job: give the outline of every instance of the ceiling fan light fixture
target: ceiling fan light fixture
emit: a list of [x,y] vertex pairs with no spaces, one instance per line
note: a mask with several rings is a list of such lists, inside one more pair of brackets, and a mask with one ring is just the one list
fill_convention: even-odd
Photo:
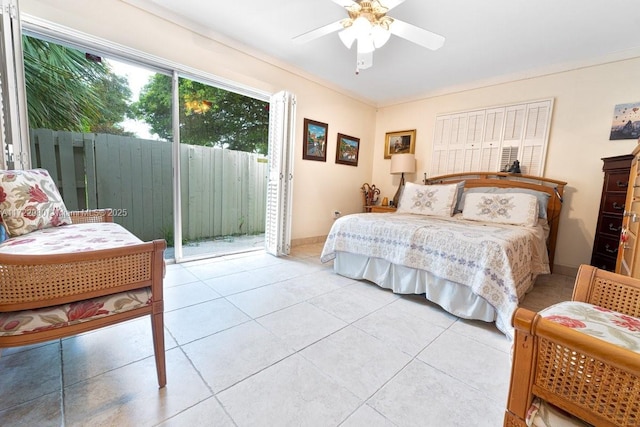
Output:
[[390,31],[383,28],[379,25],[374,25],[371,31],[371,37],[373,41],[374,47],[377,49],[383,47],[389,39],[391,35]]
[[370,53],[374,51],[375,49],[374,43],[372,37],[368,35],[364,37],[359,37],[357,40],[357,51],[359,54]]
[[353,26],[349,26],[351,27],[346,28],[338,33],[338,35],[343,44],[345,45],[347,49],[350,49],[356,39],[356,32]]

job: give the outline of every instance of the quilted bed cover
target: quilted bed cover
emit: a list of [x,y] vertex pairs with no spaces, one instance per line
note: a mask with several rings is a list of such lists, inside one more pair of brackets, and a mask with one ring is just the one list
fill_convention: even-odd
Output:
[[450,218],[432,217],[410,214],[377,214],[365,213],[345,216],[335,221],[325,243],[321,256],[321,262],[327,262],[335,258],[337,252],[347,252],[385,260],[391,263],[428,271],[441,278],[467,286],[476,294],[488,301],[496,309],[496,326],[511,339],[513,335],[511,319],[519,301],[530,288],[538,275],[550,273],[543,226],[528,227],[463,220],[459,215]]

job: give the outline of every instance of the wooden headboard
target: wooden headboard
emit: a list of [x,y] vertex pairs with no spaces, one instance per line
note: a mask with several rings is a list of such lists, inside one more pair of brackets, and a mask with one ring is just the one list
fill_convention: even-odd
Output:
[[424,184],[430,184],[455,183],[461,181],[465,181],[465,188],[482,187],[525,188],[548,193],[550,196],[547,208],[547,220],[550,228],[549,237],[547,244],[549,257],[550,268],[553,269],[556,244],[560,215],[563,199],[563,193],[566,182],[542,177],[501,172],[468,172],[436,176],[427,178],[425,173]]

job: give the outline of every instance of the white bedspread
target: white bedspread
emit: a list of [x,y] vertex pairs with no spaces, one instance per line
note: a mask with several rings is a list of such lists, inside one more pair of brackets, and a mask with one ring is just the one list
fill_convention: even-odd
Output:
[[496,326],[508,336],[512,337],[511,319],[519,300],[532,285],[537,275],[550,273],[543,228],[506,225],[463,220],[457,217],[448,218],[430,217],[408,214],[374,214],[366,213],[345,216],[336,220],[327,238],[321,256],[321,261],[326,262],[335,258],[335,253],[341,251],[383,259],[392,263],[429,271],[439,277],[468,286],[477,294],[487,300],[497,312]]

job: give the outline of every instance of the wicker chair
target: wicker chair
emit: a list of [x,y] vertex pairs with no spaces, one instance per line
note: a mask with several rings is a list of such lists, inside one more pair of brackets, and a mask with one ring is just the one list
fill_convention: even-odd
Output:
[[[504,422],[504,426],[525,426],[525,417],[535,397],[563,410],[588,423],[597,426],[640,426],[640,353],[622,347],[556,322],[520,307],[514,314],[515,337],[510,388]],[[634,324],[640,324],[640,320],[632,319],[640,316],[640,280],[583,265],[579,269],[573,293],[572,300],[593,304],[598,311],[618,316]]]
[[[62,338],[147,315],[151,317],[155,359],[159,386],[164,387],[166,383],[163,314],[163,285],[164,265],[163,254],[167,244],[163,239],[121,247],[72,253],[39,255],[0,254],[0,348],[20,346]],[[74,224],[85,223],[112,222],[111,212],[107,209],[87,212],[70,212]],[[42,318],[48,322],[47,326],[20,330],[20,323],[25,323],[36,318]],[[102,303],[108,300],[115,303],[116,310],[104,310]],[[63,316],[49,314],[63,312]],[[123,301],[134,302],[127,306]]]

